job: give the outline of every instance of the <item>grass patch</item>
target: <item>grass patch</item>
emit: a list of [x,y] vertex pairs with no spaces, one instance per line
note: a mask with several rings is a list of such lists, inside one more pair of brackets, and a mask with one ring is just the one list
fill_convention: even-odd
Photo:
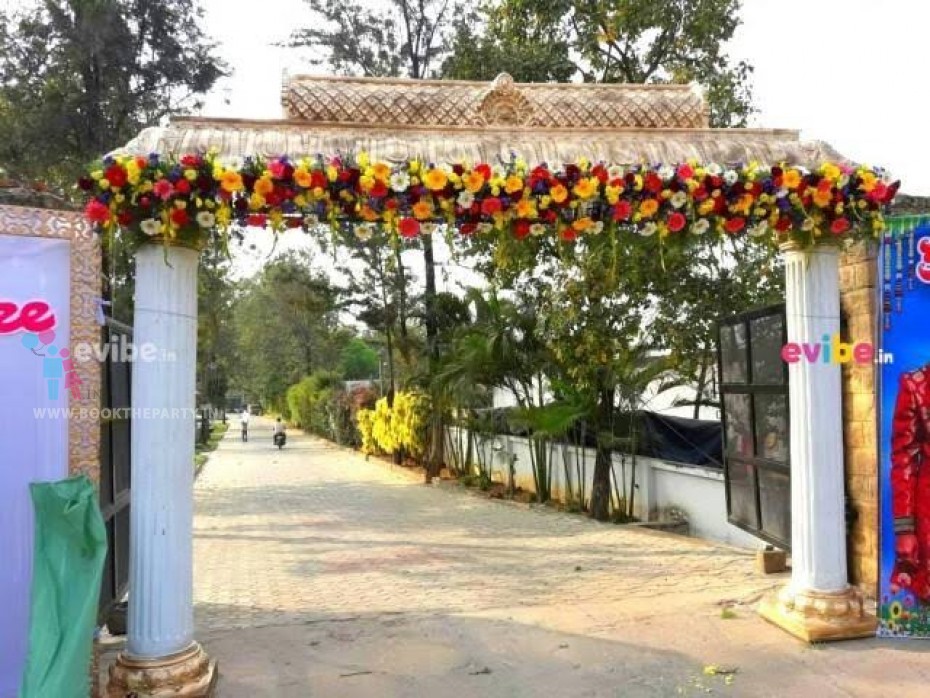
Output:
[[208,460],[208,454],[217,448],[218,444],[229,428],[229,423],[216,422],[211,425],[211,431],[208,440],[205,444],[196,444],[195,449],[194,464],[195,478],[198,476]]
[[735,611],[728,607],[724,607],[721,611],[721,618],[726,620],[730,619],[734,619],[738,617]]

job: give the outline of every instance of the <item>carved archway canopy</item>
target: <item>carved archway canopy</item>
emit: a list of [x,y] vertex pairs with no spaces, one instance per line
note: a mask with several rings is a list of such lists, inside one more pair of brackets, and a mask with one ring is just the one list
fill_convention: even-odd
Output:
[[516,153],[529,162],[557,164],[576,161],[580,157],[620,164],[698,161],[728,163],[755,161],[765,164],[784,162],[814,167],[826,160],[847,160],[824,143],[801,143],[798,131],[761,129],[709,129],[707,107],[699,89],[685,85],[563,84],[520,84],[504,73],[491,82],[427,81],[368,78],[296,76],[287,80],[282,90],[283,120],[247,120],[199,117],[174,118],[166,127],[146,129],[120,151],[137,154],[198,152],[216,148],[221,158],[233,160],[253,155],[300,157],[366,151],[374,158],[392,162],[418,157],[437,164],[496,161]]

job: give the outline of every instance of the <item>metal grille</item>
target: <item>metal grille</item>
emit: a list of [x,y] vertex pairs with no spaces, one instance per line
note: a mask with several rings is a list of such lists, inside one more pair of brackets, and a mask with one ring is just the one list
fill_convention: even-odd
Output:
[[[101,408],[109,408],[112,418],[101,421],[100,504],[107,531],[108,550],[99,605],[100,619],[104,620],[114,605],[124,597],[128,589],[131,468],[131,422],[129,417],[131,402],[131,362],[120,360],[119,352],[109,351],[102,371]],[[123,338],[129,343],[133,337],[130,327],[109,318],[103,332],[103,341],[112,343]]]
[[733,524],[783,549],[790,550],[791,534],[788,386],[787,364],[782,360],[781,350],[787,340],[784,304],[739,314],[724,320],[719,326],[718,366],[721,389],[721,413],[724,435],[724,459],[728,520]]

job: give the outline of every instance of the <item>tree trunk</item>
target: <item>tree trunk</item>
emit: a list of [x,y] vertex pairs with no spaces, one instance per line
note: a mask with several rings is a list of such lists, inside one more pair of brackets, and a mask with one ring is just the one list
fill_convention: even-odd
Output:
[[599,391],[600,398],[597,413],[597,447],[592,489],[590,513],[591,517],[599,521],[606,521],[609,517],[612,446],[605,436],[606,432],[610,431],[612,437],[611,420],[613,405],[613,390],[604,388]]
[[694,405],[693,419],[699,419],[700,412],[700,408],[702,404],[704,390],[707,379],[708,362],[706,356],[702,358],[701,367],[697,383],[696,395]]

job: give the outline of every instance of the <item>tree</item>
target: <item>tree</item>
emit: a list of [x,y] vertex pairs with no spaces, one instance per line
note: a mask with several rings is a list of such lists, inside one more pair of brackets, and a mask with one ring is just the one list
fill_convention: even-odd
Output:
[[444,77],[464,79],[489,79],[504,70],[520,81],[563,80],[576,75],[586,82],[665,83],[698,83],[704,86],[713,126],[744,126],[753,110],[748,81],[753,68],[744,62],[732,65],[722,50],[739,25],[740,0],[657,0],[651,3],[640,0],[503,0],[484,9],[487,29],[482,36],[465,27],[458,33],[452,56],[444,63]]
[[346,380],[368,380],[378,377],[380,370],[380,357],[377,351],[366,342],[358,337],[349,341],[343,348],[340,356],[339,367],[342,378]]
[[202,27],[203,12],[197,0],[165,0],[159,3],[142,0],[46,0],[32,3],[17,14],[0,17],[0,105],[0,163],[15,177],[44,179],[67,189],[87,163],[133,138],[143,126],[156,125],[167,116],[198,106],[198,101],[228,69],[215,55],[215,44],[208,39]]
[[281,406],[287,388],[320,368],[331,368],[337,366],[342,348],[352,336],[337,323],[338,293],[326,276],[312,270],[306,257],[298,254],[284,255],[270,263],[254,278],[244,283],[234,306],[237,339],[238,361],[231,379],[251,396],[259,397],[270,404]]
[[[382,77],[405,77],[420,79],[439,76],[438,62],[450,49],[455,28],[473,20],[474,14],[469,3],[459,0],[388,0],[373,10],[352,0],[306,0],[316,20],[312,26],[294,31],[287,44],[293,47],[309,47],[322,52],[323,57],[315,61],[316,65],[326,64],[338,73]],[[425,308],[426,352],[430,376],[434,375],[438,365],[439,355],[434,246],[432,235],[423,235],[421,241],[425,270],[424,277],[425,291],[423,298]],[[428,477],[437,475],[442,459],[442,425],[438,410],[434,409],[431,421],[431,445],[426,464]],[[397,269],[402,272],[403,266],[398,258]]]
[[224,404],[231,371],[236,362],[235,339],[232,322],[234,311],[234,288],[230,276],[230,260],[220,251],[210,248],[202,254],[198,275],[198,326],[197,371],[200,399],[216,407]]
[[313,25],[293,31],[286,45],[294,47],[309,47],[322,51],[323,55],[311,62],[315,65],[325,65],[340,74],[374,77],[390,77],[405,76],[417,79],[438,76],[437,61],[449,52],[455,23],[467,21],[473,14],[468,3],[452,0],[387,0],[372,8],[354,0],[305,0],[314,15]]

